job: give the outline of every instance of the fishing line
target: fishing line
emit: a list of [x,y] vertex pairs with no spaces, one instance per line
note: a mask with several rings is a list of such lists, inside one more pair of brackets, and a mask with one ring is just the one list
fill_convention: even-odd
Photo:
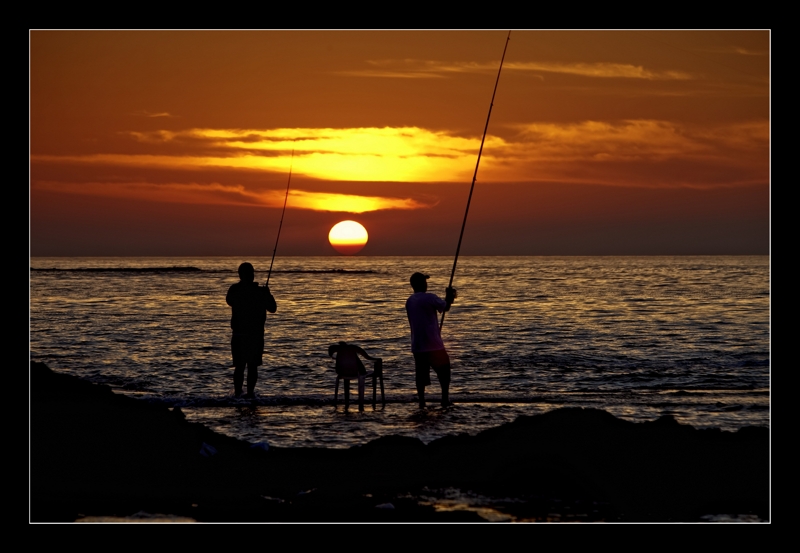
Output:
[[[448,287],[452,287],[455,272],[469,209],[474,188],[477,177],[478,169],[487,131],[497,88],[508,43],[510,39],[510,31],[509,31],[502,56],[490,105],[485,126],[470,190],[460,234],[452,270]],[[441,330],[446,313],[443,310],[440,323],[440,330]]]
[[280,221],[274,249],[273,251],[272,258],[265,286],[268,286],[274,261],[282,225],[287,203],[292,173],[294,150],[293,148],[291,155],[289,177],[288,176],[287,186],[283,209],[282,214]]

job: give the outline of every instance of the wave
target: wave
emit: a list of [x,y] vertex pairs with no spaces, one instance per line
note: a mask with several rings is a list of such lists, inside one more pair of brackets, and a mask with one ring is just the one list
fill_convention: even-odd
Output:
[[[203,395],[190,397],[166,397],[137,393],[132,396],[147,402],[173,408],[213,408],[266,406],[279,407],[305,407],[344,406],[343,392],[341,390],[338,400],[334,401],[333,393],[290,396],[282,395],[276,396],[256,394],[255,398],[235,397],[231,394],[220,396]],[[461,394],[450,398],[455,406],[500,405],[549,405],[553,406],[574,405],[604,408],[613,403],[615,394],[600,393],[587,391],[546,394],[524,395]],[[718,406],[737,404],[741,410],[741,398],[751,395],[733,390],[677,390],[663,395],[671,399],[662,404],[672,407],[682,407],[695,406],[698,398],[707,396],[707,402]],[[414,395],[387,395],[382,402],[379,389],[376,399],[377,408],[383,405],[416,405],[418,401]],[[364,405],[372,407],[373,399],[369,385],[364,397]],[[439,393],[432,393],[428,399],[432,407],[438,406]],[[358,406],[358,397],[356,391],[351,391],[350,405]],[[120,394],[127,395],[125,390],[117,389]],[[682,403],[679,398],[686,398],[687,403]]]
[[[343,392],[340,391],[339,399],[334,403],[333,394],[323,396],[319,395],[293,396],[261,396],[257,394],[255,398],[235,397],[231,395],[221,396],[205,396],[188,398],[184,397],[160,397],[143,394],[134,394],[137,398],[150,403],[171,407],[194,408],[229,407],[264,406],[304,406],[311,407],[344,405]],[[454,404],[561,404],[565,399],[541,396],[506,396],[502,397],[486,395],[477,397],[457,398],[451,398]],[[382,402],[379,391],[376,402],[378,406],[396,404],[417,404],[418,400],[414,396],[400,397],[396,396],[388,397]],[[373,402],[371,389],[365,393],[364,404],[371,406]],[[439,395],[433,392],[429,399],[432,406],[438,405]],[[350,406],[358,404],[357,393],[351,391]],[[118,390],[124,394],[125,390]]]
[[30,272],[92,272],[141,273],[188,272],[220,272],[218,271],[204,271],[200,268],[188,266],[186,267],[175,266],[171,267],[127,267],[129,268],[111,267],[105,268],[99,267],[77,268],[30,268]]
[[[203,269],[191,266],[174,266],[172,267],[113,267],[59,268],[30,268],[30,272],[82,272],[105,273],[223,273],[229,273],[236,272],[228,269]],[[365,269],[366,270],[344,269],[336,268],[338,269],[315,269],[311,270],[299,269],[277,270],[271,271],[275,273],[333,274],[380,274],[380,271]]]

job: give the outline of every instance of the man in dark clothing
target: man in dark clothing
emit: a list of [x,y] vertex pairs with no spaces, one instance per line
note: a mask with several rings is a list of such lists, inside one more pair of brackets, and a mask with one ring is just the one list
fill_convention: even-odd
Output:
[[231,347],[234,367],[234,392],[236,397],[242,396],[245,370],[247,367],[247,393],[245,397],[253,398],[256,383],[258,366],[263,363],[262,358],[263,354],[266,316],[267,311],[274,314],[277,308],[275,300],[266,284],[262,287],[255,282],[255,272],[252,264],[246,262],[239,265],[238,272],[241,281],[232,285],[227,292],[226,301],[232,309],[231,327],[232,331]]

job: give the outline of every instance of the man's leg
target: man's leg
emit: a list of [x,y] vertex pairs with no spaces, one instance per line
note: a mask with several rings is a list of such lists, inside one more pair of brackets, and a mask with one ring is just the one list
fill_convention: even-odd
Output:
[[247,367],[247,397],[253,398],[258,375],[258,368],[262,361],[264,341],[263,336],[255,335],[249,335],[247,344],[247,354],[248,358]]
[[240,364],[235,366],[234,375],[234,380],[235,396],[238,397],[242,395],[242,390],[244,379],[245,368],[245,364]]
[[415,365],[415,378],[419,404],[420,409],[426,409],[425,392],[425,386],[431,383],[430,380],[430,363],[428,353],[414,353]]
[[442,386],[441,405],[445,407],[452,405],[449,399],[449,383],[443,383]]
[[247,367],[247,396],[253,397],[258,375],[258,366],[254,364],[249,363]]
[[420,409],[425,409],[426,405],[425,396],[425,386],[423,385],[417,385],[417,389],[419,404]]
[[452,405],[449,399],[449,389],[451,377],[451,372],[449,356],[445,349],[432,353],[432,364],[441,386],[441,406],[446,407]]
[[242,346],[241,337],[234,334],[231,338],[231,351],[234,368],[234,393],[236,397],[241,397],[244,378],[245,364],[244,359],[241,355]]

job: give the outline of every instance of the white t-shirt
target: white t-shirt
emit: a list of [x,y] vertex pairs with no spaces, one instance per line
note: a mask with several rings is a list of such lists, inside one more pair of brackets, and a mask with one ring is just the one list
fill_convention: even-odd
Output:
[[410,296],[406,303],[406,310],[411,329],[411,351],[415,353],[442,350],[444,346],[440,333],[437,313],[443,312],[446,307],[446,302],[434,294],[426,292],[417,292]]

